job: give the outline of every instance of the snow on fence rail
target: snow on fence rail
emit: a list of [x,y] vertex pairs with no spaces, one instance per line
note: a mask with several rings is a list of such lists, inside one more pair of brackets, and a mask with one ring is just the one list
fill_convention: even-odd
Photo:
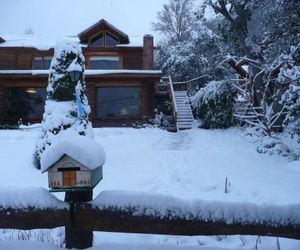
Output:
[[[284,206],[266,205],[259,205],[248,203],[240,203],[197,200],[193,202],[175,198],[171,196],[119,191],[104,191],[94,200],[90,203],[75,203],[70,210],[67,203],[55,200],[56,198],[44,190],[33,191],[25,196],[36,197],[28,203],[24,202],[23,197],[29,190],[24,190],[19,193],[3,190],[0,194],[0,228],[30,229],[37,228],[51,228],[60,226],[73,227],[80,230],[137,233],[180,235],[256,235],[273,236],[300,239],[300,204]],[[14,202],[6,200],[11,194],[14,198]],[[40,203],[40,194],[45,202]]]

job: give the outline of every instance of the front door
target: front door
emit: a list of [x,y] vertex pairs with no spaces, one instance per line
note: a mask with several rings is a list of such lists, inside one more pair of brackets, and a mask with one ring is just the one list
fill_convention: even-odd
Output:
[[63,176],[63,186],[76,186],[77,183],[76,178],[76,171],[64,171],[62,172]]

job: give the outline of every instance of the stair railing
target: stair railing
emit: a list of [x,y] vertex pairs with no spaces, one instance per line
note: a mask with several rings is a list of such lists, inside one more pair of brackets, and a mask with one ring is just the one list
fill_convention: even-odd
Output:
[[178,111],[176,102],[175,98],[175,94],[173,85],[171,76],[169,76],[169,82],[170,90],[170,94],[172,102],[173,110],[173,117],[174,115],[175,125],[176,131],[178,131],[177,121],[177,117]]

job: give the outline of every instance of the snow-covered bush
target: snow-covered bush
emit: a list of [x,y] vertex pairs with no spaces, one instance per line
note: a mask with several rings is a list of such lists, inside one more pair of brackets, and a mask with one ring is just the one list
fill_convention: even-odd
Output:
[[[84,58],[80,46],[66,41],[58,43],[55,49],[55,54],[52,60],[49,72],[49,77],[47,91],[47,99],[45,105],[45,109],[41,126],[41,131],[35,147],[34,158],[37,167],[40,168],[40,158],[45,149],[55,141],[63,137],[78,135],[93,137],[92,127],[88,117],[90,113],[90,109],[87,98],[84,92],[86,88],[84,76]],[[78,82],[73,82],[69,72],[75,69],[80,70],[82,73]]]
[[227,128],[234,125],[235,120],[233,116],[234,112],[236,92],[232,87],[228,81],[213,81],[208,83],[205,87],[200,89],[196,94],[196,95],[191,98],[191,102],[195,118],[199,119],[201,123],[200,127],[207,129],[223,128]]
[[297,138],[298,142],[300,142],[300,65],[296,65],[293,57],[289,56],[284,56],[283,61],[283,65],[278,76],[278,81],[282,84],[288,85],[289,86],[285,93],[284,93],[282,97],[282,101],[285,106],[287,110],[287,114],[286,118],[284,122],[285,126],[285,130],[290,133],[291,136]]

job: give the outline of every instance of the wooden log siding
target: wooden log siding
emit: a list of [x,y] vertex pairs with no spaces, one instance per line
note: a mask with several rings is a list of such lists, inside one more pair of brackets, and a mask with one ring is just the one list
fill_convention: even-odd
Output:
[[[46,51],[40,51],[34,48],[24,48],[20,47],[12,48],[0,47],[0,70],[28,70],[33,69],[33,63],[35,57],[39,57],[54,56],[54,48]],[[118,55],[121,61],[121,69],[125,69],[140,70],[143,68],[143,48],[139,47],[118,47],[114,48],[82,48],[83,54],[87,60],[86,61],[88,69],[88,58],[92,56],[103,55],[109,56],[109,55],[113,56]]]
[[123,64],[123,68],[126,69],[139,70],[143,69],[143,52],[142,48],[138,48],[134,49],[128,49],[126,52],[126,54],[124,50]]
[[36,57],[40,57],[53,56],[55,50],[51,49],[50,49],[46,51],[41,51],[34,48],[11,47],[5,48],[7,47],[1,47],[0,50],[0,70],[28,70],[33,69],[33,64],[35,56]]

